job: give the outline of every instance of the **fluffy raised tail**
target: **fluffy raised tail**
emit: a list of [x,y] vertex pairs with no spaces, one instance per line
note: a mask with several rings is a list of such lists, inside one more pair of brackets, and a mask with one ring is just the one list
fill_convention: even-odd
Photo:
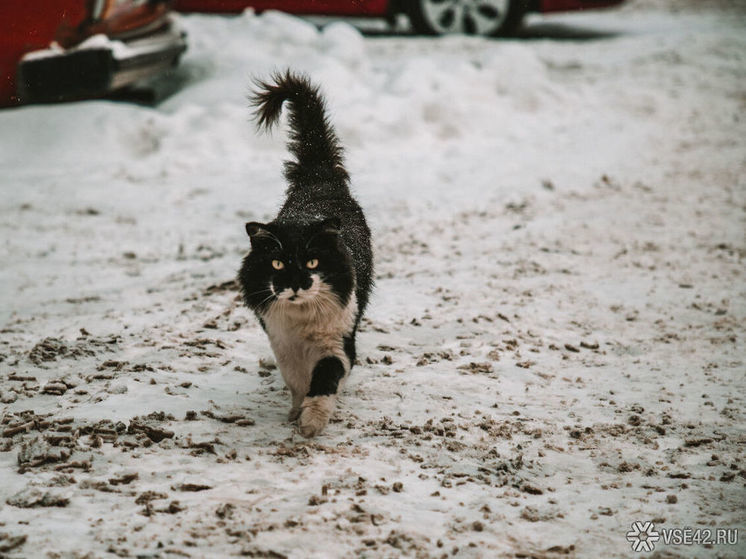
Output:
[[259,128],[270,129],[278,122],[285,100],[289,103],[290,138],[287,147],[296,160],[285,162],[285,175],[292,186],[302,186],[309,183],[328,182],[346,182],[349,177],[343,165],[342,149],[335,133],[327,118],[325,105],[318,88],[312,84],[307,76],[294,74],[288,70],[283,74],[275,74],[270,82],[257,82],[257,88],[250,100],[256,108],[256,116]]

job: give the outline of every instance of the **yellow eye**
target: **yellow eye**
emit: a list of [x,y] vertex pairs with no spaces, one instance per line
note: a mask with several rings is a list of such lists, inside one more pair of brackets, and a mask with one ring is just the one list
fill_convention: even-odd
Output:
[[306,264],[307,268],[311,269],[315,269],[318,265],[318,259],[314,259],[316,258],[309,260]]
[[273,260],[272,263],[273,268],[277,270],[281,270],[284,268],[284,264],[282,261],[278,260]]

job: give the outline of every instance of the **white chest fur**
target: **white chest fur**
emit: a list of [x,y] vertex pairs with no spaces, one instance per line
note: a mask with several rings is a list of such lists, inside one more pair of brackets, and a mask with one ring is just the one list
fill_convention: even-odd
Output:
[[343,337],[351,332],[354,325],[357,308],[354,292],[347,305],[341,306],[336,296],[329,291],[322,289],[313,299],[302,303],[280,300],[276,301],[263,317],[271,345],[285,382],[294,394],[305,395],[309,389],[313,368],[322,357],[337,356],[342,362],[347,373],[351,366],[344,351]]

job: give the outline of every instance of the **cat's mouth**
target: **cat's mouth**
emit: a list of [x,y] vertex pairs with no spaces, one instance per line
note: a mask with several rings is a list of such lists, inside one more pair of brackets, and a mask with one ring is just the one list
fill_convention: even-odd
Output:
[[301,305],[312,301],[320,292],[320,279],[315,274],[312,278],[312,285],[307,289],[299,289],[295,290],[288,287],[276,294],[277,300],[285,303],[289,303],[295,305]]
[[301,305],[310,301],[314,297],[307,294],[297,294],[289,296],[284,300],[287,302],[296,305]]
[[287,288],[277,295],[278,301],[295,305],[301,305],[312,301],[318,294],[318,290],[314,290],[313,288],[306,290],[299,290],[295,292],[288,288]]

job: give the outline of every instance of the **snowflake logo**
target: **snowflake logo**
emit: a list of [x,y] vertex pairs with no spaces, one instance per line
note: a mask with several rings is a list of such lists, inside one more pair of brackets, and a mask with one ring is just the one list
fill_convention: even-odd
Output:
[[644,523],[637,521],[632,523],[631,530],[627,532],[626,537],[627,541],[631,542],[633,551],[638,552],[649,552],[654,550],[656,542],[660,539],[660,535],[655,529],[653,523],[649,521]]

